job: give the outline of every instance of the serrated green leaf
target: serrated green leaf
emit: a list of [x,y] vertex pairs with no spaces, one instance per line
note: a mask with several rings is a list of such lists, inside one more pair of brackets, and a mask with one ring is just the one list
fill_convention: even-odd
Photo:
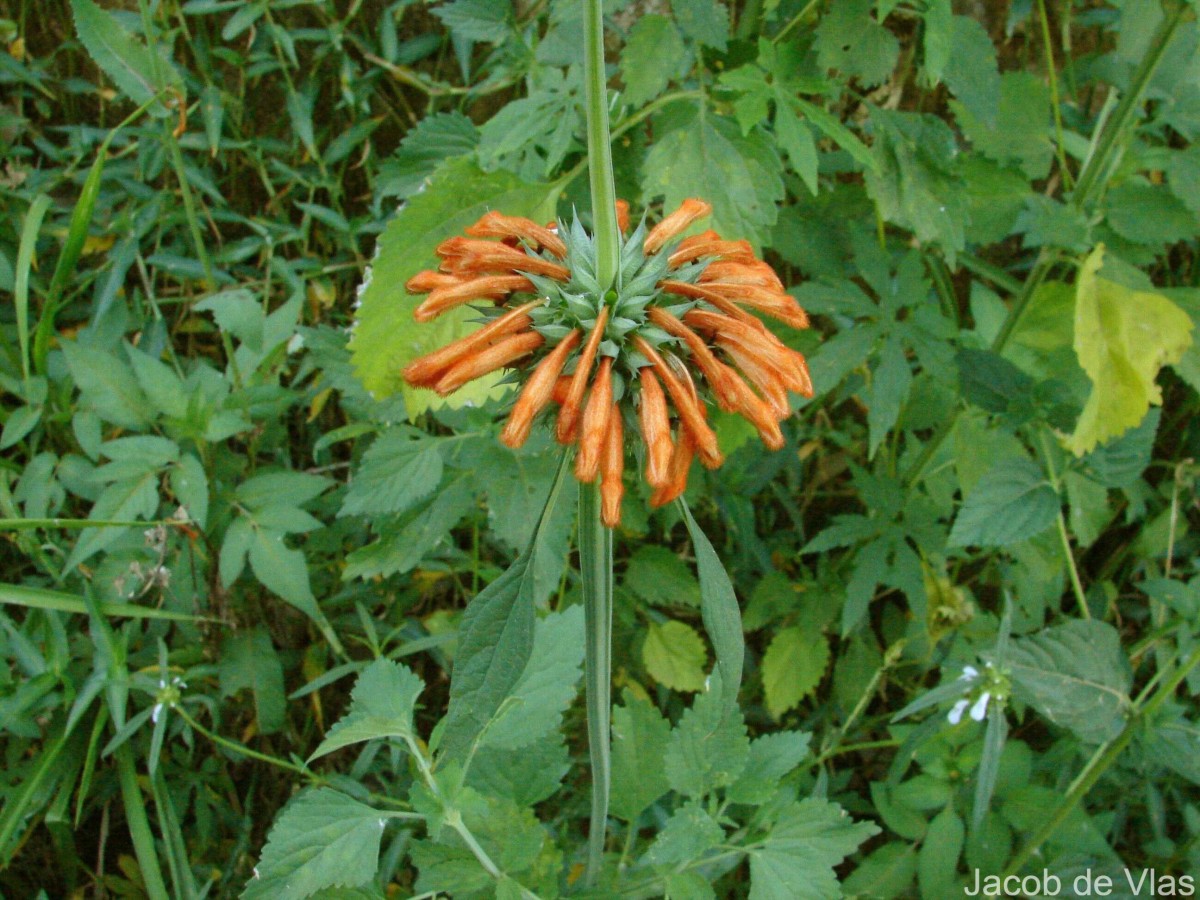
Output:
[[724,710],[722,701],[714,689],[698,695],[672,732],[665,760],[666,774],[672,790],[689,797],[702,797],[713,790],[733,783],[744,771],[749,755],[749,741],[740,709]]
[[639,548],[629,560],[622,583],[623,587],[648,604],[659,606],[679,606],[698,607],[700,603],[700,591],[698,582],[685,563],[674,553],[663,546],[647,545]]
[[673,690],[684,692],[701,691],[705,685],[705,667],[707,663],[707,651],[700,635],[687,624],[672,620],[661,624],[650,622],[642,651],[642,661],[650,675],[661,684]]
[[1161,405],[1162,393],[1155,381],[1162,366],[1177,363],[1192,342],[1192,322],[1186,313],[1161,294],[1130,289],[1100,276],[1104,253],[1104,246],[1099,244],[1081,267],[1076,288],[1075,333],[1074,345],[1078,360],[1092,382],[1093,388],[1067,446],[1078,456],[1141,422],[1151,405]]
[[647,155],[643,168],[642,189],[648,200],[662,195],[664,209],[670,213],[688,197],[701,196],[713,204],[711,227],[730,239],[745,238],[758,248],[767,243],[777,216],[777,205],[784,197],[779,160],[774,149],[758,129],[743,137],[737,124],[726,118],[710,114],[701,116],[693,106],[687,105],[672,115],[657,120],[662,131]]
[[722,0],[671,0],[671,8],[675,21],[684,35],[696,42],[724,52],[729,38],[729,12]]
[[491,746],[480,746],[473,757],[467,779],[467,785],[486,794],[509,799],[520,806],[528,807],[546,800],[557,792],[563,779],[572,768],[572,759],[563,739],[544,738],[512,751]]
[[798,766],[808,754],[812,735],[808,732],[782,731],[760,736],[751,742],[747,765],[743,773],[729,788],[726,795],[729,800],[736,803],[761,804],[768,802],[777,791],[781,780]]
[[697,860],[708,851],[722,842],[725,836],[723,829],[695,799],[677,809],[659,832],[646,854],[646,862],[655,866],[672,866]]
[[534,598],[536,590],[538,557],[546,552],[546,522],[557,501],[569,457],[564,456],[529,545],[506,571],[469,602],[462,618],[450,690],[450,702],[442,742],[442,754],[451,758],[461,757],[493,718],[522,676],[531,656],[535,629]]
[[129,367],[120,359],[102,350],[72,341],[62,341],[61,346],[72,378],[81,391],[83,404],[95,411],[102,419],[118,426],[139,430],[145,428],[149,421],[150,404]]
[[[127,32],[112,14],[102,9],[92,0],[71,0],[77,34],[92,58],[114,82],[118,88],[139,106],[148,103],[164,90],[170,88],[179,93],[178,100],[182,100],[184,84],[180,74],[168,60],[160,55],[156,57],[141,41]],[[160,102],[150,107],[151,113],[158,116],[170,115],[170,111]]]
[[627,692],[624,705],[614,707],[612,717],[612,785],[610,807],[613,815],[628,822],[634,822],[646,808],[670,789],[664,765],[664,761],[670,736],[670,724],[649,701]]
[[899,419],[900,413],[912,383],[912,373],[903,344],[897,336],[886,341],[880,353],[879,363],[872,373],[872,381],[868,399],[868,423],[869,431],[868,454],[873,457],[878,448]]
[[808,126],[799,119],[789,103],[785,99],[777,103],[775,122],[776,135],[793,168],[799,175],[812,194],[816,195],[818,191],[818,161],[816,144],[812,133]]
[[997,66],[995,47],[984,25],[974,17],[956,14],[951,21],[951,50],[942,75],[945,84],[975,119],[990,126],[995,122],[1000,94],[1000,77]]
[[1129,664],[1122,649],[1119,636],[1111,625],[1094,620],[1076,620],[1012,641],[1008,662],[1014,697],[1034,707],[1051,722],[1072,731],[1084,742],[1098,743],[1112,738],[1121,730],[1131,703],[1128,693],[1132,681]]
[[825,635],[790,626],[777,632],[764,654],[762,675],[765,698],[768,711],[777,720],[815,690],[824,674],[829,662],[829,648]]
[[351,482],[339,515],[402,515],[435,490],[441,481],[443,470],[442,456],[437,442],[410,428],[396,427],[382,433],[367,451]]
[[319,890],[335,886],[358,887],[373,881],[378,865],[379,850],[387,815],[331,789],[321,788],[304,793],[285,809],[271,830],[253,878],[241,893],[242,900],[303,900]]
[[[413,197],[390,223],[379,241],[377,257],[365,285],[350,346],[354,370],[372,396],[381,397],[401,392],[411,419],[440,402],[432,392],[407,387],[399,374],[407,363],[475,330],[477,313],[466,307],[443,314],[434,323],[416,324],[411,315],[421,299],[404,293],[404,283],[420,270],[436,266],[435,246],[442,240],[463,231],[490,208],[543,221],[552,217],[557,198],[558,185],[528,184],[505,172],[484,173],[468,158],[451,159],[439,168],[425,190]],[[497,378],[480,379],[454,393],[448,403],[452,406],[478,404],[494,394]]]
[[842,885],[847,895],[877,898],[881,900],[909,896],[916,871],[917,853],[913,845],[896,841],[886,844],[871,852],[855,869]]
[[498,43],[503,41],[510,35],[512,12],[510,0],[452,0],[433,9],[433,14],[445,24],[455,36],[465,40]]
[[819,65],[824,69],[835,69],[850,78],[857,78],[864,87],[871,87],[885,80],[893,72],[899,52],[899,44],[894,35],[871,15],[873,0],[838,0],[821,19],[816,30],[816,47]]
[[963,104],[953,104],[959,124],[976,150],[998,162],[1016,166],[1030,179],[1040,179],[1047,175],[1055,152],[1052,140],[1050,98],[1049,91],[1044,81],[1031,72],[1007,72],[1000,76],[999,103],[994,125],[978,118]]
[[678,30],[668,17],[657,15],[647,15],[638,19],[631,30],[621,54],[620,69],[625,88],[625,100],[637,108],[653,99],[665,89],[678,70],[685,49]]
[[406,133],[394,155],[380,165],[378,193],[382,196],[406,199],[419,192],[425,182],[445,160],[470,153],[479,144],[479,132],[474,123],[460,112],[452,111],[425,116]]
[[1000,460],[982,476],[968,495],[955,520],[948,542],[950,546],[1004,546],[1034,537],[1053,523],[1060,508],[1060,499],[1037,464],[1025,457]]
[[171,489],[180,505],[185,509],[189,519],[199,525],[202,529],[206,526],[209,502],[207,477],[202,463],[190,453],[184,453],[176,465],[170,471],[170,481]]
[[413,719],[416,700],[425,687],[423,681],[403,665],[384,658],[378,658],[361,673],[352,692],[350,709],[329,731],[323,741],[309,757],[309,762],[336,750],[354,743],[390,737],[403,739],[415,737]]
[[811,798],[787,806],[767,837],[749,849],[751,872],[750,900],[833,900],[841,895],[833,868],[865,840],[880,831],[878,827],[868,822],[856,823],[838,806],[823,800]]
[[256,578],[269,590],[306,615],[318,624],[324,626],[326,621],[318,606],[310,586],[307,566],[303,552],[286,546],[282,533],[255,528],[248,549],[248,557]]
[[536,622],[532,653],[524,671],[501,709],[486,729],[481,740],[481,745],[507,749],[518,749],[542,740],[561,725],[562,717],[577,693],[584,653],[583,607],[576,605],[560,613],[553,613]]

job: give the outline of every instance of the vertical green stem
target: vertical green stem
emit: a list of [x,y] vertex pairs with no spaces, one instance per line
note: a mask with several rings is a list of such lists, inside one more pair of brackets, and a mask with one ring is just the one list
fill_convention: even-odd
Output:
[[603,41],[603,0],[583,0],[585,12],[585,89],[589,175],[597,255],[597,277],[601,291],[607,291],[612,285],[617,274],[620,244],[615,205],[616,201],[611,155],[611,139],[608,113]]
[[145,801],[138,783],[133,754],[128,742],[119,747],[115,752],[121,792],[129,832],[147,893],[151,900],[167,900],[169,896],[165,885],[145,807]]
[[586,647],[585,660],[585,683],[589,746],[593,786],[586,881],[589,886],[593,884],[602,864],[605,841],[610,787],[610,768],[611,648],[613,579],[612,574],[612,532],[601,523],[601,505],[598,484],[581,485],[579,508],[579,549],[585,611]]

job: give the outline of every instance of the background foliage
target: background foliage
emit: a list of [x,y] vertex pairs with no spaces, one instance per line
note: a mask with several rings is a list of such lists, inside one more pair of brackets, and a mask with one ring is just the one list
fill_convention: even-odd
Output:
[[[12,298],[0,317],[3,579],[0,589],[0,889],[10,895],[432,897],[577,895],[588,789],[582,742],[578,584],[568,561],[574,499],[570,480],[534,538],[558,456],[546,435],[514,456],[493,437],[503,401],[431,410],[425,397],[397,390],[397,361],[449,337],[466,317],[414,329],[401,282],[431,261],[432,245],[491,206],[544,217],[585,207],[579,8],[572,2],[321,0],[8,0],[0,4],[0,290]],[[1200,36],[1192,6],[1172,0],[959,2],[944,0],[621,0],[607,4],[617,190],[637,207],[656,210],[697,194],[714,203],[713,226],[766,252],[817,324],[787,340],[810,355],[818,393],[789,423],[787,450],[766,454],[736,420],[718,422],[727,466],[694,474],[688,498],[734,578],[747,630],[746,682],[737,716],[720,717],[690,531],[672,512],[650,513],[631,482],[618,546],[613,838],[601,896],[948,897],[980,872],[1111,873],[1153,867],[1161,878],[1200,871],[1197,510],[1200,157]],[[531,662],[466,759],[433,767],[463,605],[535,540],[528,590],[540,610]],[[356,294],[365,303],[357,332],[347,335]]]

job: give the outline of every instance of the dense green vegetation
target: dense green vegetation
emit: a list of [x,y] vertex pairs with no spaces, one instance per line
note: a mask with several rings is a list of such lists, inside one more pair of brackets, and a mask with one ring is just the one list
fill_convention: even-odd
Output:
[[[1127,897],[1150,868],[1161,897],[1200,874],[1200,568],[1197,564],[1200,322],[1200,36],[1194,4],[1175,0],[610,0],[605,5],[616,193],[655,221],[693,195],[713,204],[712,228],[750,241],[814,318],[812,330],[775,329],[809,358],[817,397],[795,403],[783,451],[769,453],[742,419],[712,411],[726,464],[692,471],[687,499],[697,521],[648,506],[649,490],[630,471],[616,553],[612,806],[600,886],[583,888],[591,785],[582,695],[583,618],[574,546],[576,486],[568,477],[537,528],[562,452],[543,428],[518,452],[495,439],[512,393],[470,388],[443,404],[399,381],[403,363],[461,333],[466,316],[418,326],[402,282],[435,262],[433,247],[493,207],[545,221],[590,210],[583,103],[582,2],[555,0],[0,0],[0,523],[0,893],[4,896],[297,897],[955,897],[984,876],[1052,872],[1069,892],[1079,875],[1106,876]],[[463,609],[518,559],[539,615],[516,687],[467,738],[445,724]],[[704,629],[721,559],[741,602],[746,674],[732,715],[711,688],[721,640]]]

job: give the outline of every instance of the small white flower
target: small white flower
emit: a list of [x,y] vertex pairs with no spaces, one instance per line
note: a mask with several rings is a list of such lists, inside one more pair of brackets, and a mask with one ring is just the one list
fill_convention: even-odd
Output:
[[960,680],[973,680],[980,674],[974,666],[968,665],[963,668],[961,675],[959,677]]
[[949,712],[947,718],[951,725],[958,725],[962,719],[963,715],[970,703],[969,699],[963,698],[956,702]]
[[979,722],[983,720],[986,714],[987,706],[991,696],[989,692],[985,691],[980,696],[971,708],[969,715],[974,721]]
[[164,707],[164,703],[157,703],[152,710],[152,722],[157,725]]

